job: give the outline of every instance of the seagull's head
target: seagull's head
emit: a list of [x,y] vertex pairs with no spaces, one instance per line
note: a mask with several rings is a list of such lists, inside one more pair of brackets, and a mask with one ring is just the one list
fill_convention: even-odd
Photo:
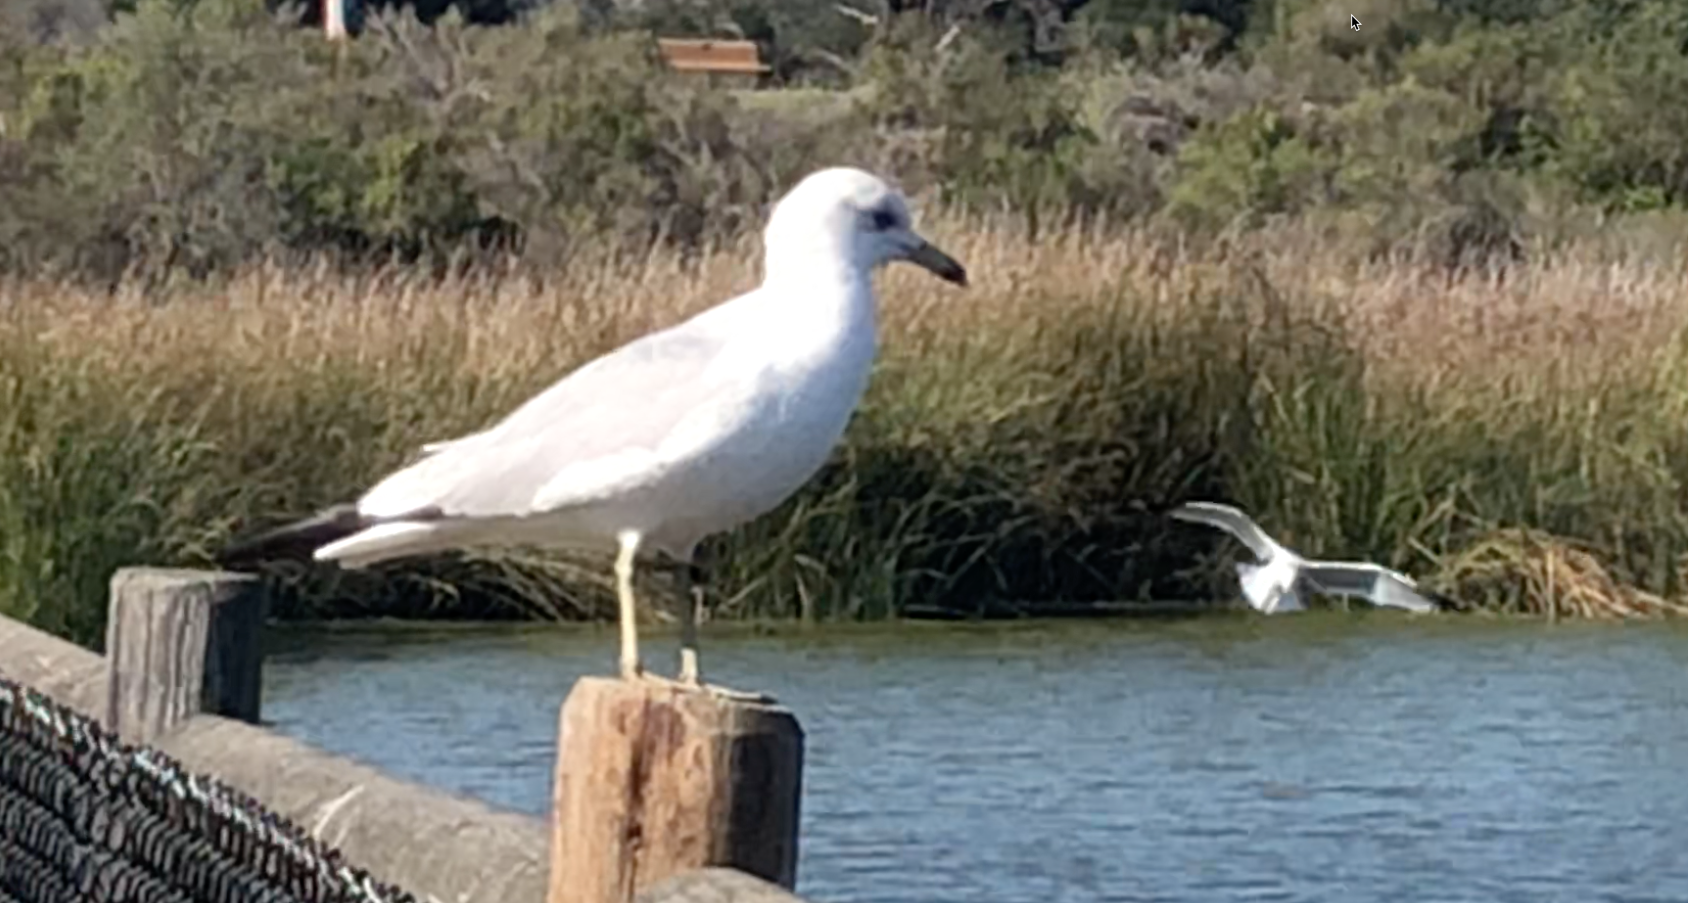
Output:
[[915,263],[947,281],[965,286],[968,280],[963,266],[913,230],[908,204],[903,194],[880,178],[859,169],[842,167],[820,170],[804,178],[777,203],[768,222],[765,239],[769,266],[802,266],[801,261],[814,254],[844,255],[852,264],[865,271],[899,259]]

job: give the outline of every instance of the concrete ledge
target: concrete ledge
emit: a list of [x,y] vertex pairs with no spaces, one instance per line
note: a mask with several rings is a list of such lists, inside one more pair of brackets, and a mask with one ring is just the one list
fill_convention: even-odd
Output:
[[[431,896],[444,903],[541,903],[545,900],[549,850],[548,828],[542,820],[499,810],[480,802],[388,776],[373,767],[336,756],[263,728],[209,715],[197,715],[152,745],[192,770],[220,778],[344,853],[353,863],[420,896]],[[0,617],[0,676],[31,687],[103,724],[107,697],[107,658],[8,618]]]
[[349,861],[420,896],[431,896],[445,903],[541,903],[546,896],[549,842],[548,829],[542,820],[500,810],[472,799],[390,777],[372,767],[323,751],[264,729],[215,716],[199,715],[154,744],[192,770],[213,775],[246,792],[315,837],[341,850]]
[[32,687],[68,707],[103,724],[106,712],[107,689],[106,662],[104,656],[6,617],[0,617],[0,677]]
[[803,899],[770,882],[730,868],[706,868],[689,872],[651,886],[635,896],[635,903],[807,903]]

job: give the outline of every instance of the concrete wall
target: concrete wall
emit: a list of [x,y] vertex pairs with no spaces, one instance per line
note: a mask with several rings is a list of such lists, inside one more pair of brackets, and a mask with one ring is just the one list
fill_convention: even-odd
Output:
[[103,722],[106,708],[106,664],[103,656],[5,617],[0,617],[0,677],[24,684],[83,714]]

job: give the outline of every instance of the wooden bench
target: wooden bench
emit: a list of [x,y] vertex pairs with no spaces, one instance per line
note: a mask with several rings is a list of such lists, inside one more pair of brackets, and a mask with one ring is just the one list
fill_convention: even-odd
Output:
[[768,72],[771,68],[761,62],[757,45],[750,41],[698,39],[678,39],[658,38],[659,51],[666,63],[675,70],[718,73],[759,74]]

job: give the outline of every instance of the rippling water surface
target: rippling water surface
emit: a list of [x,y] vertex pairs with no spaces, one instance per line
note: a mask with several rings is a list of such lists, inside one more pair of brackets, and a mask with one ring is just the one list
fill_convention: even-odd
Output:
[[[1276,618],[1220,617],[1174,622],[1067,623],[976,627],[924,624],[755,635],[714,624],[706,628],[703,665],[715,681],[772,692],[799,715],[809,737],[798,891],[825,903],[1046,903],[1050,901],[1376,901],[1688,901],[1688,680],[1688,631],[1666,626],[1504,624],[1469,619],[1315,614]],[[284,732],[418,780],[540,815],[548,803],[558,707],[575,677],[613,669],[614,634],[605,630],[426,630],[288,631],[270,659],[264,713]],[[671,671],[672,638],[646,637],[646,662]]]

